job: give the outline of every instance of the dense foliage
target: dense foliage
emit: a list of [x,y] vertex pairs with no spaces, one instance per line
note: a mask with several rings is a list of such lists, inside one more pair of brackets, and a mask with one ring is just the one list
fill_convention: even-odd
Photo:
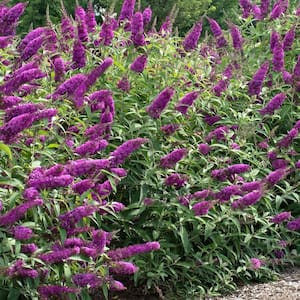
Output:
[[[72,21],[65,10],[61,24],[35,28],[22,39],[15,34],[18,21],[25,8],[24,4],[0,5],[0,172],[0,254],[0,299],[88,299],[100,290],[106,298],[111,291],[127,289],[122,282],[130,273],[136,284],[154,288],[169,299],[192,299],[198,295],[215,294],[233,289],[238,281],[270,280],[282,266],[299,261],[300,210],[299,206],[300,132],[299,106],[300,76],[299,8],[280,0],[271,6],[268,0],[257,4],[240,0],[240,24],[227,23],[228,28],[223,30],[213,18],[205,17],[198,21],[183,39],[172,33],[173,19],[169,17],[160,29],[151,27],[151,9],[134,12],[135,0],[125,0],[117,19],[107,14],[102,26],[97,26],[93,9],[77,6]],[[203,37],[203,21],[209,24],[211,34]]]

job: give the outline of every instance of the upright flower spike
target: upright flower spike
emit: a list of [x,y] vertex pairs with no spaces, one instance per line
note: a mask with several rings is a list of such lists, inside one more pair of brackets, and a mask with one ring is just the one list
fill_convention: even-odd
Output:
[[88,30],[86,22],[86,14],[85,10],[81,7],[77,5],[75,11],[75,19],[77,23],[77,34],[79,39],[83,42],[87,42],[88,40]]
[[240,0],[239,2],[243,12],[242,16],[243,18],[247,18],[251,15],[252,9],[252,3],[248,0]]
[[42,36],[45,30],[45,27],[38,27],[32,30],[23,38],[18,46],[18,50],[21,52],[25,49],[29,42],[30,42],[40,36]]
[[97,24],[95,17],[95,15],[93,5],[91,0],[88,3],[87,14],[86,12],[85,20],[87,27],[89,33],[95,32],[95,31]]
[[131,23],[131,39],[133,43],[136,47],[145,45],[144,32],[143,15],[141,12],[137,12],[133,15]]
[[147,63],[147,55],[140,55],[142,56],[138,56],[130,66],[130,70],[131,70],[137,73],[141,73],[143,72],[145,67]]
[[130,20],[133,15],[134,11],[135,4],[135,0],[124,0],[121,10],[119,18],[119,21],[122,21],[127,19]]
[[149,115],[154,119],[158,119],[160,116],[162,112],[167,106],[173,96],[175,92],[175,90],[169,87],[167,87],[157,96],[147,108],[146,110]]
[[58,57],[54,57],[52,60],[53,67],[55,74],[54,80],[57,82],[63,81],[61,80],[63,79],[65,72],[66,68],[65,63],[61,57],[57,56]]
[[254,75],[252,79],[249,83],[248,86],[249,94],[252,95],[257,95],[257,97],[260,93],[262,88],[263,82],[264,81],[269,69],[269,64],[268,62],[264,62],[258,70]]
[[271,1],[269,0],[261,0],[261,3],[260,8],[262,17],[266,17],[269,12],[270,4]]
[[281,42],[278,42],[275,46],[273,52],[273,58],[272,62],[273,66],[273,70],[279,72],[283,71],[284,67],[284,50]]
[[30,58],[37,53],[40,48],[41,48],[44,41],[44,37],[43,36],[39,36],[29,42],[24,49],[21,54],[21,60],[24,61],[28,60]]
[[238,26],[234,25],[230,26],[230,31],[232,39],[232,41],[234,49],[239,50],[243,49],[242,48],[243,43],[243,39],[239,29]]
[[198,92],[191,92],[187,94],[181,99],[180,99],[178,103],[176,104],[175,109],[185,115],[187,114],[188,109],[194,102],[197,98],[198,98],[199,94]]
[[295,37],[295,27],[292,27],[285,35],[283,41],[283,47],[284,51],[288,51],[292,49],[292,47]]
[[277,44],[280,43],[280,34],[277,32],[273,30],[271,33],[270,38],[270,49],[273,54],[273,52]]
[[106,46],[110,45],[113,39],[114,35],[113,20],[109,17],[108,16],[102,24],[101,29],[101,30],[99,34],[99,41],[96,42],[96,44],[102,44]]
[[188,34],[185,38],[183,42],[183,46],[185,50],[185,51],[189,51],[193,50],[197,47],[198,41],[201,35],[202,29],[202,21],[201,23],[200,21],[196,23]]
[[182,159],[187,155],[187,149],[183,148],[179,149],[176,149],[171,152],[165,156],[160,159],[160,166],[163,168],[173,168],[176,164],[178,162]]
[[82,68],[86,65],[86,52],[85,48],[80,39],[79,39],[75,41],[74,40],[73,48],[72,63],[72,67],[73,69]]
[[214,19],[210,18],[208,18],[210,28],[215,38],[222,36],[223,34],[222,30],[220,26]]
[[144,25],[146,25],[150,23],[152,16],[152,11],[150,7],[147,7],[143,12],[143,21]]
[[264,108],[259,111],[261,115],[265,115],[267,114],[271,115],[273,114],[275,110],[279,109],[282,104],[284,101],[286,97],[287,96],[283,93],[279,93],[271,99],[271,100]]

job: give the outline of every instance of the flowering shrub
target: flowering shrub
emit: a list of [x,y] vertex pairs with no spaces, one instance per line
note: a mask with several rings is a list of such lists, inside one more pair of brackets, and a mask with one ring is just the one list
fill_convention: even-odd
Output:
[[[184,297],[219,292],[234,288],[235,280],[271,279],[273,270],[296,259],[299,252],[299,197],[298,192],[300,148],[298,133],[300,129],[298,104],[300,77],[299,39],[295,38],[299,32],[299,8],[289,7],[286,1],[277,1],[272,9],[263,0],[260,7],[249,1],[241,1],[242,16],[240,24],[229,24],[229,28],[222,29],[214,19],[207,18],[212,34],[201,38],[203,19],[199,20],[183,40],[172,33],[172,18],[168,18],[159,31],[148,25],[152,10],[134,12],[135,2],[125,0],[118,20],[108,15],[98,28],[91,7],[86,11],[77,5],[74,21],[64,11],[60,27],[52,24],[32,30],[21,41],[14,35],[18,20],[24,9],[24,3],[11,7],[0,5],[1,36],[0,41],[1,78],[0,93],[1,124],[0,129],[0,195],[1,255],[0,268],[1,296],[16,300],[20,296],[30,299],[85,298],[101,289],[106,299],[110,290],[125,290],[121,275],[134,274],[134,280],[149,287],[158,286],[165,294],[170,291]],[[136,255],[133,261],[124,261]],[[147,255],[141,254],[158,250]]]

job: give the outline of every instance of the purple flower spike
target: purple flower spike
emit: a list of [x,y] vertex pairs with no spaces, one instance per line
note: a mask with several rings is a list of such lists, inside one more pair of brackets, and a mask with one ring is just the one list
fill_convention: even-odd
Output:
[[261,269],[260,268],[262,265],[262,261],[260,259],[256,258],[251,258],[250,260],[251,264],[251,268],[255,270]]
[[273,97],[264,108],[259,111],[261,115],[267,115],[267,114],[271,115],[273,114],[275,110],[279,109],[280,107],[283,103],[286,97],[287,96],[283,93],[280,93]]
[[142,138],[137,138],[135,139],[129,140],[125,142],[117,148],[112,152],[110,153],[110,157],[109,159],[111,163],[111,166],[114,167],[123,163],[129,155],[130,155],[139,148],[140,148],[142,144],[146,143],[149,140]]
[[192,209],[194,212],[196,216],[206,215],[212,207],[212,203],[209,201],[203,201],[198,203],[197,203],[194,205],[193,205]]
[[72,188],[74,192],[80,194],[80,195],[87,191],[95,186],[94,182],[90,179],[85,179],[83,180],[82,180],[73,185]]
[[91,155],[96,153],[104,149],[108,146],[108,142],[106,140],[102,139],[98,140],[91,140],[86,142],[79,146],[74,149],[74,152],[80,155],[81,156]]
[[215,38],[222,36],[223,34],[222,30],[218,23],[213,19],[212,18],[208,18],[209,23],[210,27],[211,30]]
[[103,23],[101,27],[101,30],[99,34],[99,41],[96,41],[96,45],[101,43],[106,46],[109,46],[111,43],[114,37],[114,28],[113,19],[112,19],[108,17]]
[[131,25],[131,39],[133,43],[136,47],[145,45],[144,33],[143,14],[140,12],[136,12],[132,18]]
[[84,273],[82,274],[76,274],[72,276],[72,279],[75,285],[81,287],[89,287],[94,288],[98,287],[103,284],[103,282],[96,274],[90,273]]
[[51,297],[53,296],[58,297],[62,296],[64,299],[66,293],[67,294],[76,294],[80,292],[80,290],[76,288],[64,286],[50,285],[46,285],[48,286],[40,286],[38,289],[39,295],[41,296],[41,300],[47,300]]
[[62,261],[67,259],[71,256],[76,255],[80,253],[80,248],[78,247],[73,247],[75,248],[65,249],[59,250],[43,254],[42,254],[38,257],[43,261],[48,264],[52,264],[62,262]]
[[171,135],[176,132],[177,128],[178,130],[180,126],[179,124],[166,124],[168,125],[163,125],[160,129],[164,134],[168,136]]
[[143,12],[143,21],[145,25],[149,23],[151,21],[152,15],[152,11],[150,7],[146,8]]
[[74,42],[73,48],[72,67],[73,69],[82,68],[86,65],[86,53],[85,48],[81,41],[78,38],[78,40]]
[[95,32],[95,31],[97,24],[94,11],[93,5],[91,0],[90,0],[88,4],[88,6],[86,15],[85,20],[87,27],[88,32],[90,33]]
[[36,200],[29,201],[23,204],[21,204],[12,209],[6,213],[0,216],[0,225],[2,226],[6,226],[11,225],[18,221],[19,220],[25,215],[27,211],[33,207],[37,206],[41,206],[43,204],[43,200],[39,199],[34,199]]
[[287,173],[287,170],[284,168],[280,168],[268,174],[265,180],[268,184],[272,186],[276,184],[281,180],[282,180]]
[[207,155],[211,150],[210,146],[206,143],[203,143],[198,145],[198,149],[200,152],[201,153],[204,155]]
[[290,230],[295,231],[299,231],[300,229],[300,218],[298,218],[294,220],[289,222],[287,225],[287,228]]
[[273,69],[274,71],[281,72],[284,68],[284,50],[282,44],[283,43],[278,42],[275,46],[273,52],[273,61],[272,59]]
[[143,72],[145,67],[147,63],[147,56],[145,55],[140,55],[142,56],[138,56],[130,66],[130,69],[135,72],[137,73],[141,73]]
[[33,233],[31,229],[27,227],[23,226],[17,226],[13,228],[13,230],[14,238],[18,240],[25,240],[30,239],[33,235]]
[[282,212],[272,217],[270,221],[272,223],[279,224],[291,218],[291,212]]
[[234,49],[239,50],[241,50],[243,45],[243,39],[239,29],[238,26],[234,25],[233,24],[230,28],[230,31],[233,45]]
[[171,152],[165,156],[160,159],[160,166],[163,168],[171,168],[175,166],[177,162],[178,162],[182,159],[187,155],[187,149],[183,148],[181,149],[176,149]]
[[173,96],[175,92],[175,90],[169,87],[167,87],[159,94],[147,108],[146,110],[149,115],[154,119],[158,119],[160,116],[162,112],[167,106]]
[[191,92],[187,94],[181,99],[180,99],[178,103],[176,104],[175,109],[186,116],[187,112],[188,108],[192,105],[197,98],[198,98],[199,94],[198,92]]
[[126,77],[122,77],[119,82],[118,81],[117,87],[124,92],[128,92],[130,89],[131,88],[130,83],[128,79],[128,77],[124,76]]
[[269,69],[269,63],[267,62],[261,65],[261,66],[258,70],[254,75],[248,86],[250,95],[257,95],[257,97],[260,93],[262,88],[263,82],[264,81]]
[[119,18],[119,21],[122,21],[127,19],[130,20],[133,15],[135,3],[135,0],[124,0],[121,10]]
[[283,47],[284,51],[288,51],[292,49],[292,47],[295,37],[295,27],[292,27],[286,34],[284,37],[283,42]]
[[134,256],[135,255],[141,254],[160,249],[160,244],[157,242],[149,242],[142,244],[138,244],[130,246],[124,248],[120,248],[113,250],[108,251],[107,255],[114,261],[117,261]]
[[138,270],[138,269],[133,263],[120,261],[121,262],[114,262],[110,268],[109,271],[115,274],[133,274],[137,272]]
[[184,186],[187,180],[188,179],[186,175],[181,174],[177,173],[176,173],[169,175],[165,180],[165,185],[170,186],[174,186],[176,188],[180,188]]
[[241,7],[243,11],[243,13],[242,17],[244,18],[248,18],[250,16],[252,9],[252,3],[248,0],[240,0],[239,2]]
[[183,42],[183,46],[185,50],[186,51],[190,51],[195,49],[196,48],[197,48],[198,41],[200,37],[202,30],[202,22],[197,22],[185,38]]

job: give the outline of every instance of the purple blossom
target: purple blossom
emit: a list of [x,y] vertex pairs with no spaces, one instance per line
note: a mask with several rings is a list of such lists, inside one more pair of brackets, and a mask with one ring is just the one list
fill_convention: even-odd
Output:
[[75,292],[75,294],[79,293],[80,290],[76,288],[64,286],[52,285],[48,285],[46,286],[42,286],[38,287],[38,291],[41,298],[41,300],[47,300],[51,297],[54,296],[59,297],[57,296],[62,296],[69,293],[74,294]]
[[204,201],[197,203],[192,206],[192,210],[193,210],[196,216],[204,215],[208,214],[209,211],[212,207],[212,203],[209,201]]
[[142,144],[146,143],[149,140],[142,138],[135,138],[137,139],[132,139],[125,142],[114,150],[114,151],[110,153],[110,158],[109,158],[112,167],[122,164],[126,159],[129,156],[135,151],[139,148],[140,148]]
[[85,205],[83,206],[79,206],[59,216],[61,227],[68,230],[74,228],[76,224],[77,223],[85,217],[87,217],[93,214],[97,209],[97,207],[89,205]]
[[208,18],[209,25],[212,32],[215,38],[222,36],[223,34],[222,30],[218,23],[213,19],[212,18]]
[[187,94],[184,97],[179,100],[175,107],[176,110],[185,115],[187,114],[187,112],[188,108],[192,105],[197,98],[198,98],[199,94],[198,92],[191,92]]
[[229,82],[226,80],[220,79],[222,80],[219,80],[217,84],[213,87],[213,92],[214,92],[216,96],[220,97],[222,92],[223,92],[227,89]]
[[41,48],[44,41],[44,36],[42,35],[43,36],[39,36],[29,42],[24,49],[21,54],[21,60],[24,61],[28,60],[30,58],[34,55],[37,54],[38,50]]
[[282,180],[285,175],[286,175],[287,171],[285,168],[281,168],[276,170],[272,172],[271,172],[266,176],[265,180],[268,184],[272,186],[273,185],[277,184],[280,180]]
[[84,46],[80,40],[79,39],[75,41],[74,42],[73,47],[72,66],[73,69],[82,68],[86,65],[86,51]]
[[287,225],[287,228],[290,230],[295,231],[299,231],[300,229],[300,218],[298,218],[294,220],[289,222]]
[[278,0],[274,5],[270,14],[270,19],[273,20],[279,18],[284,12],[284,8],[282,4],[282,0]]
[[25,244],[21,246],[21,252],[27,254],[32,254],[39,249],[38,248],[34,243],[30,243],[32,244]]
[[89,159],[80,159],[78,160],[74,160],[69,163],[66,167],[67,172],[71,175],[75,177],[77,177],[85,175],[91,175],[99,173],[101,170],[106,169],[110,166],[110,161],[107,159],[93,159],[95,160]]
[[260,7],[261,11],[261,15],[264,17],[268,14],[270,6],[270,0],[261,0],[261,4]]
[[249,92],[250,95],[257,95],[257,97],[260,93],[262,88],[263,82],[266,76],[269,69],[269,63],[267,62],[261,65],[261,66],[258,70],[254,75],[252,79],[248,84]]
[[251,4],[250,0],[240,0],[239,2],[241,7],[243,11],[243,18],[248,18],[250,16],[252,9],[252,2]]
[[50,97],[54,100],[56,100],[62,96],[66,95],[65,96],[67,97],[73,95],[75,90],[84,82],[86,81],[86,76],[82,74],[78,74],[74,75],[61,84],[60,84],[56,90],[53,94],[48,97]]
[[177,173],[176,173],[169,175],[165,180],[165,185],[169,186],[173,186],[177,188],[180,188],[184,186],[187,180],[188,179],[186,175],[181,174]]
[[250,260],[251,264],[251,268],[255,270],[261,269],[260,268],[262,265],[262,261],[260,259],[256,258],[251,258]]
[[135,72],[137,73],[141,73],[143,72],[145,67],[147,63],[147,56],[145,55],[140,55],[142,56],[138,56],[130,66],[130,69]]
[[40,104],[28,103],[24,103],[26,104],[21,104],[5,110],[5,114],[4,118],[5,122],[8,122],[13,118],[23,114],[28,114],[36,112],[38,109],[42,107]]
[[250,168],[251,167],[247,164],[234,164],[236,165],[232,165],[227,168],[227,171],[229,175],[245,173],[245,172],[249,172]]
[[282,138],[277,144],[278,147],[281,148],[288,148],[292,143],[294,139],[298,136],[299,132],[300,131],[296,128],[292,128],[285,137]]
[[58,56],[59,57],[55,57],[52,61],[53,67],[55,74],[54,80],[57,82],[60,82],[63,78],[65,73],[66,67],[64,62],[62,58]]
[[241,187],[240,186],[241,191],[246,192],[251,192],[255,190],[260,190],[261,186],[262,186],[262,182],[260,181],[255,181],[251,182],[247,182],[243,183]]
[[233,202],[231,206],[235,209],[237,208],[241,208],[242,209],[248,206],[250,206],[254,204],[260,200],[263,195],[261,191],[260,190],[257,190],[253,191],[244,195],[244,196],[237,200]]
[[69,258],[71,256],[76,255],[80,253],[80,248],[78,247],[73,247],[75,248],[70,248],[66,249],[58,250],[51,252],[46,253],[39,255],[39,258],[43,261],[48,264],[51,264],[58,263]]
[[225,202],[230,200],[231,196],[235,195],[239,195],[241,194],[240,187],[237,185],[231,185],[223,188],[217,193],[215,195],[216,199],[220,201],[221,202]]
[[190,51],[195,49],[196,48],[197,48],[198,41],[200,37],[202,30],[202,22],[196,22],[190,32],[187,34],[183,42],[183,46],[185,50],[186,51]]
[[61,21],[60,27],[61,31],[61,34],[65,41],[66,40],[73,39],[75,36],[75,30],[73,25],[70,19],[67,15],[63,15],[63,17]]
[[198,145],[198,150],[199,150],[201,154],[206,155],[211,151],[211,147],[206,143],[203,143]]
[[124,248],[120,248],[113,250],[108,251],[107,254],[113,261],[119,261],[125,258],[127,258],[131,257],[135,255],[141,254],[160,249],[160,244],[157,242],[146,242],[148,243],[132,245]]
[[168,125],[164,125],[160,127],[160,130],[166,135],[171,135],[176,132],[177,128],[178,130],[180,126],[179,124],[166,124]]
[[143,12],[143,22],[145,25],[149,23],[151,21],[152,15],[152,11],[150,7],[147,7]]
[[160,28],[159,32],[162,36],[166,36],[168,34],[172,32],[173,22],[173,21],[172,17],[168,16],[167,16],[165,20],[162,24]]
[[272,223],[279,224],[291,218],[291,212],[282,212],[272,217],[270,221]]
[[17,276],[25,278],[27,277],[31,278],[35,278],[39,275],[37,271],[32,269],[30,269],[24,266],[24,261],[19,259],[13,265],[8,268],[6,272],[9,277],[17,277]]
[[117,85],[118,88],[124,92],[128,92],[130,89],[131,88],[130,83],[127,76],[125,76],[121,78]]
[[75,285],[81,287],[86,287],[88,286],[94,288],[99,287],[103,282],[96,274],[90,273],[83,273],[81,274],[76,274],[72,276],[72,279]]
[[226,135],[229,131],[229,128],[226,126],[219,126],[214,130],[210,132],[209,133],[205,139],[208,143],[209,142],[213,139],[217,139],[215,140],[220,141],[225,140],[226,136]]
[[297,61],[294,68],[293,73],[293,78],[296,80],[300,79],[300,55],[298,55]]
[[204,121],[210,126],[211,126],[217,122],[221,120],[221,117],[216,115],[207,115],[204,117]]
[[146,110],[149,115],[154,119],[158,119],[160,116],[162,112],[167,106],[173,96],[175,92],[175,90],[169,87],[167,87],[157,96],[147,108]]
[[101,65],[98,66],[91,71],[87,76],[86,82],[85,83],[87,91],[92,85],[94,85],[98,78],[113,64],[113,62],[112,58],[108,57],[109,58],[105,58]]
[[34,40],[38,37],[42,36],[45,30],[45,27],[38,27],[32,30],[23,38],[18,47],[18,49],[20,52],[24,52],[23,51],[30,42]]
[[283,159],[276,159],[272,161],[272,167],[274,170],[282,168],[286,168],[288,166],[289,162],[287,160]]
[[62,175],[58,176],[52,176],[44,177],[36,179],[29,179],[27,183],[28,187],[32,187],[38,189],[36,190],[49,189],[53,189],[61,187],[66,187],[70,185],[73,181],[73,177],[69,175]]
[[270,49],[273,54],[274,50],[274,49],[277,44],[280,43],[280,34],[277,32],[273,30],[271,33],[270,38]]
[[295,166],[298,170],[300,167],[300,160],[295,163]]
[[193,199],[204,199],[210,196],[213,193],[208,189],[203,189],[205,190],[198,191],[190,195],[190,198]]
[[187,149],[183,148],[179,149],[176,149],[171,152],[165,156],[160,159],[160,166],[163,168],[171,168],[175,166],[177,162],[178,162],[182,159],[187,155]]
[[88,4],[87,12],[85,18],[86,26],[87,24],[87,29],[89,33],[95,32],[95,31],[97,24],[95,17],[95,15],[93,5],[91,0],[90,0]]
[[17,134],[24,130],[28,128],[33,124],[34,120],[34,115],[30,113],[25,113],[27,114],[22,114],[13,118],[7,123],[0,127],[0,138],[1,139],[5,141],[3,142],[10,143]]
[[91,244],[97,251],[98,256],[99,255],[103,253],[106,246],[110,242],[111,236],[109,233],[103,230],[94,230],[92,234],[93,240]]
[[224,36],[219,36],[221,37],[217,37],[216,40],[216,46],[218,49],[224,47],[226,47],[228,43],[227,42]]
[[295,27],[292,27],[285,35],[283,41],[283,47],[284,51],[288,51],[292,49],[292,47],[295,37]]
[[280,94],[275,95],[267,104],[263,109],[259,110],[259,111],[261,115],[265,115],[267,114],[271,115],[273,114],[275,110],[279,109],[282,104],[284,101],[286,97],[287,96],[283,93],[278,93]]
[[108,146],[108,142],[107,141],[103,139],[98,139],[100,140],[91,140],[86,142],[79,146],[74,149],[74,152],[80,155],[81,156],[92,155],[104,149]]
[[272,59],[273,66],[273,70],[276,71],[281,72],[284,68],[284,50],[282,45],[283,44],[279,42],[274,46],[273,53],[273,61]]
[[227,174],[226,169],[216,169],[211,172],[211,176],[215,179],[221,181],[225,181],[227,178]]
[[119,18],[119,21],[122,21],[127,19],[130,20],[133,15],[135,3],[135,0],[124,0],[121,10]]
[[15,239],[18,240],[25,240],[30,239],[33,235],[33,233],[31,229],[27,227],[23,226],[17,226],[13,228],[13,234]]
[[56,110],[58,109],[49,108],[51,109],[43,109],[36,112],[35,111],[34,117],[34,121],[36,121],[44,119],[48,119],[50,123],[52,117],[56,116],[58,111]]
[[35,199],[22,204],[21,204],[15,207],[4,214],[0,216],[0,225],[2,226],[6,226],[14,224],[16,222],[22,218],[30,208],[37,206],[41,206],[43,204],[43,200],[41,199]]
[[[106,46],[110,45],[114,37],[113,25],[113,19],[109,18],[106,18],[101,27],[101,30],[99,34],[99,39],[100,37],[99,43],[101,43]],[[97,41],[96,44],[98,43]]]
[[94,182],[90,179],[85,179],[83,180],[82,180],[73,185],[72,188],[74,192],[80,194],[80,195],[87,191],[95,186]]
[[19,97],[15,96],[5,96],[1,99],[0,108],[3,109],[7,109],[12,107],[18,104],[23,101],[23,99]]
[[126,290],[126,288],[120,281],[114,280],[110,280],[109,285],[110,283],[109,289],[113,291],[119,291]]
[[133,43],[136,47],[145,45],[144,32],[143,15],[141,12],[137,12],[133,15],[131,23],[131,39]]
[[282,75],[283,81],[287,84],[292,84],[293,82],[293,75],[287,71],[285,70],[282,71]]
[[12,43],[12,37],[10,36],[0,36],[0,49],[5,49],[8,45]]
[[120,261],[118,262],[113,262],[109,269],[110,271],[111,272],[115,274],[133,274],[137,272],[138,270],[137,266],[130,262],[126,262]]
[[243,39],[240,31],[238,27],[239,26],[233,25],[230,27],[230,31],[233,45],[234,49],[238,50],[242,49],[243,43]]
[[83,42],[87,42],[88,40],[88,30],[86,22],[86,14],[85,10],[81,7],[80,6],[76,6],[75,11],[75,17],[77,24],[77,34],[79,39]]

